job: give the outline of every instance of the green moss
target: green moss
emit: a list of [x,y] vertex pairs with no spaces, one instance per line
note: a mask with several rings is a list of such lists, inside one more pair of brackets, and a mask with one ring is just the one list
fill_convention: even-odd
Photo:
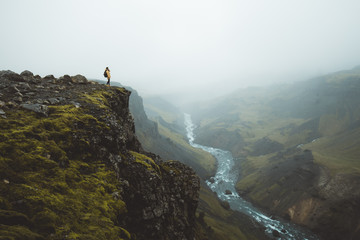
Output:
[[84,94],[82,95],[83,99],[84,100],[89,103],[95,104],[101,108],[105,108],[109,107],[108,99],[112,97],[113,93],[113,92],[108,91],[104,90],[96,90],[98,91],[94,91],[89,94]]
[[161,165],[162,169],[166,171],[167,172],[173,171],[171,172],[174,173],[176,175],[182,174],[181,173],[178,168],[175,168],[168,164],[169,163],[174,162],[171,160],[169,161],[167,161],[162,164]]
[[106,130],[108,127],[82,109],[70,105],[49,107],[49,116],[45,118],[29,111],[19,109],[7,112],[7,119],[0,119],[0,190],[1,194],[0,205],[2,213],[14,213],[11,219],[18,219],[19,226],[13,226],[6,223],[0,226],[0,237],[4,236],[8,239],[109,239],[131,239],[130,234],[120,226],[119,219],[127,211],[125,203],[116,196],[121,193],[121,186],[114,171],[98,160],[90,155],[91,147],[86,137],[90,135],[93,130],[99,131]]
[[39,234],[35,233],[32,231],[27,227],[16,225],[18,226],[14,226],[0,225],[0,240],[20,240],[18,239],[25,240],[40,240],[45,239],[44,237]]
[[136,152],[130,151],[131,154],[135,157],[135,161],[145,166],[148,170],[153,172],[156,173],[160,173],[160,169],[158,165],[154,162],[154,160],[149,157],[146,156],[142,154]]

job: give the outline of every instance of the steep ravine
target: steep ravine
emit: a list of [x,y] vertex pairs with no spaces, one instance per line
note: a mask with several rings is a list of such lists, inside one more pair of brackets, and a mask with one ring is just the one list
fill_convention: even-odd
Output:
[[174,161],[164,162],[155,155],[144,151],[135,135],[134,123],[128,107],[130,92],[123,88],[111,87],[89,81],[81,75],[71,77],[67,75],[59,78],[50,75],[43,78],[28,71],[19,74],[9,71],[0,71],[0,239],[165,239],[194,239],[195,212],[198,204],[199,188],[199,179],[192,169],[181,163]]

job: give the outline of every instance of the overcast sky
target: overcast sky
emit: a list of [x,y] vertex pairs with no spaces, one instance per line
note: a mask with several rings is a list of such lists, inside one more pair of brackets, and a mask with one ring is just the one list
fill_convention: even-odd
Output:
[[82,74],[89,78],[103,79],[104,67],[109,66],[113,80],[137,89],[141,95],[164,93],[172,94],[182,91],[185,98],[197,92],[208,96],[217,95],[242,87],[279,82],[289,82],[344,69],[348,69],[360,64],[360,0],[355,0],[147,0],[0,0],[0,70],[9,69],[19,73],[26,69],[42,76],[52,74],[56,76]]

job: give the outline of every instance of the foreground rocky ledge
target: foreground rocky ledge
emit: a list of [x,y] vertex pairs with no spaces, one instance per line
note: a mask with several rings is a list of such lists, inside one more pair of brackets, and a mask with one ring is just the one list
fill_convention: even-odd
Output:
[[19,74],[9,71],[0,71],[0,238],[13,239],[194,239],[195,212],[198,204],[199,180],[192,169],[176,161],[164,162],[153,154],[144,152],[135,135],[133,119],[128,109],[130,92],[122,88],[110,87],[89,81],[81,75],[56,78],[51,75],[42,78],[26,71]]

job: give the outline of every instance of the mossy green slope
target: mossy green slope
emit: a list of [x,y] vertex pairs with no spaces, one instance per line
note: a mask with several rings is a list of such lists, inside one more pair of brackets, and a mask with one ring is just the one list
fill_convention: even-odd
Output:
[[[28,236],[23,239],[120,239],[120,235],[125,239],[129,238],[128,232],[119,225],[118,216],[126,212],[125,203],[120,199],[114,198],[113,194],[121,191],[121,186],[114,171],[100,159],[92,155],[91,145],[86,137],[91,135],[88,131],[107,129],[108,127],[82,108],[77,108],[73,105],[65,105],[61,106],[50,106],[48,118],[23,109],[13,109],[6,111],[6,119],[0,119],[0,169],[1,181],[0,186],[1,196],[2,226],[0,230],[0,236],[6,239],[22,239],[22,234]],[[21,226],[16,219],[19,215],[23,221]],[[90,130],[79,126],[93,126]]]
[[[126,211],[126,207],[123,201],[114,198],[112,194],[122,188],[116,178],[115,172],[98,159],[93,159],[89,153],[90,144],[84,139],[75,139],[71,136],[75,130],[78,134],[85,130],[77,129],[76,125],[92,125],[98,128],[107,128],[104,124],[99,123],[95,117],[74,106],[51,106],[49,117],[44,118],[32,112],[17,109],[13,111],[7,111],[7,119],[0,119],[1,136],[0,152],[1,197],[1,209],[11,213],[9,217],[21,213],[27,221],[22,231],[31,231],[46,239],[60,239],[65,237],[69,239],[118,239],[122,235],[127,236],[126,231],[119,226],[117,219],[118,214]],[[7,229],[3,226],[0,236],[18,239],[18,229]],[[81,133],[86,136],[86,132]]]

